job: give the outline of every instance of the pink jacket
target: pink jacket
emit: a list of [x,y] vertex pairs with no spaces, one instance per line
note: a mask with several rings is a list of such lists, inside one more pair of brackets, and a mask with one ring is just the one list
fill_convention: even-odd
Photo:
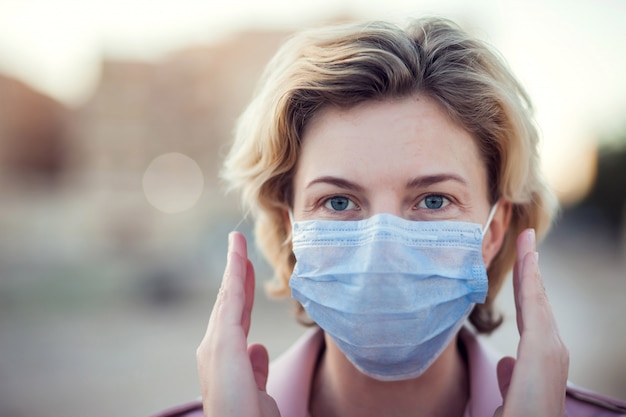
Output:
[[[310,417],[308,410],[308,400],[316,361],[324,345],[323,332],[319,329],[313,329],[304,335],[287,351],[271,364],[267,388],[268,393],[276,400],[282,417]],[[460,334],[461,340],[467,350],[470,379],[470,398],[465,413],[465,417],[492,417],[496,408],[502,404],[496,373],[496,367],[499,357],[482,344],[469,330],[463,329]],[[591,417],[626,416],[626,402],[609,398],[568,385],[566,403],[565,417]],[[199,400],[159,414],[154,417],[202,417],[202,406]]]

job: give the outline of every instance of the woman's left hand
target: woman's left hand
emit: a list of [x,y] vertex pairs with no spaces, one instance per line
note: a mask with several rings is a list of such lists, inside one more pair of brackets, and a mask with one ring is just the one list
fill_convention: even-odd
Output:
[[569,363],[569,353],[560,337],[555,318],[544,288],[538,265],[534,230],[528,229],[521,233],[517,241],[517,260],[514,268],[513,279],[518,330],[520,334],[520,340],[517,352],[517,360],[511,357],[503,358],[499,363],[497,369],[499,385],[504,402],[503,406],[498,408],[494,416],[519,417],[536,416],[555,417],[564,415],[565,395]]

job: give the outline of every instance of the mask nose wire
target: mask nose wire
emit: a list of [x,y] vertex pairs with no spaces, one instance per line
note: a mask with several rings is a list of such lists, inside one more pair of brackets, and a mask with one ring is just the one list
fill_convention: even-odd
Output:
[[490,225],[497,210],[499,204],[498,200],[492,207],[491,209],[485,225],[483,228],[482,232],[483,238],[489,228]]
[[[498,207],[499,203],[500,202],[496,202],[492,207],[491,209],[485,225],[482,230],[482,231],[483,238],[488,229],[494,217]],[[289,209],[288,212],[289,219],[292,226],[295,222],[293,214],[293,213],[291,209]],[[240,223],[243,222],[243,218]]]

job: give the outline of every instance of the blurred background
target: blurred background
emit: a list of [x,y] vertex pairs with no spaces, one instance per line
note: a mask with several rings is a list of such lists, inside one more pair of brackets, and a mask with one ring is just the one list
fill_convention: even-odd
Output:
[[[351,0],[284,1],[146,0],[0,0],[0,417],[146,415],[198,396],[194,351],[204,332],[224,266],[227,233],[243,220],[236,197],[225,195],[216,176],[236,118],[246,103],[265,63],[293,30],[325,23],[374,18],[404,22],[411,16],[444,15],[497,47],[534,98],[543,137],[542,150],[546,175],[565,209],[540,250],[543,276],[565,340],[571,351],[571,381],[626,400],[626,97],[625,2],[620,0],[570,1],[427,0],[370,2]],[[304,331],[290,318],[290,303],[268,301],[259,284],[251,340],[266,343],[274,358]],[[511,286],[505,287],[499,302],[507,321],[487,342],[504,353],[514,355],[517,342]],[[271,272],[255,252],[258,279],[267,279]],[[239,227],[252,240],[251,225],[245,221]]]

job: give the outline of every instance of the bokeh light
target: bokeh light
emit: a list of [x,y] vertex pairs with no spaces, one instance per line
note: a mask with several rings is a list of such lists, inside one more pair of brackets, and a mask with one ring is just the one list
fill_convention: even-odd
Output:
[[204,183],[204,177],[199,166],[192,158],[180,153],[168,153],[159,156],[152,161],[144,173],[142,182],[144,194],[148,202],[157,209],[165,213],[177,213],[185,211],[195,206],[202,194]]

